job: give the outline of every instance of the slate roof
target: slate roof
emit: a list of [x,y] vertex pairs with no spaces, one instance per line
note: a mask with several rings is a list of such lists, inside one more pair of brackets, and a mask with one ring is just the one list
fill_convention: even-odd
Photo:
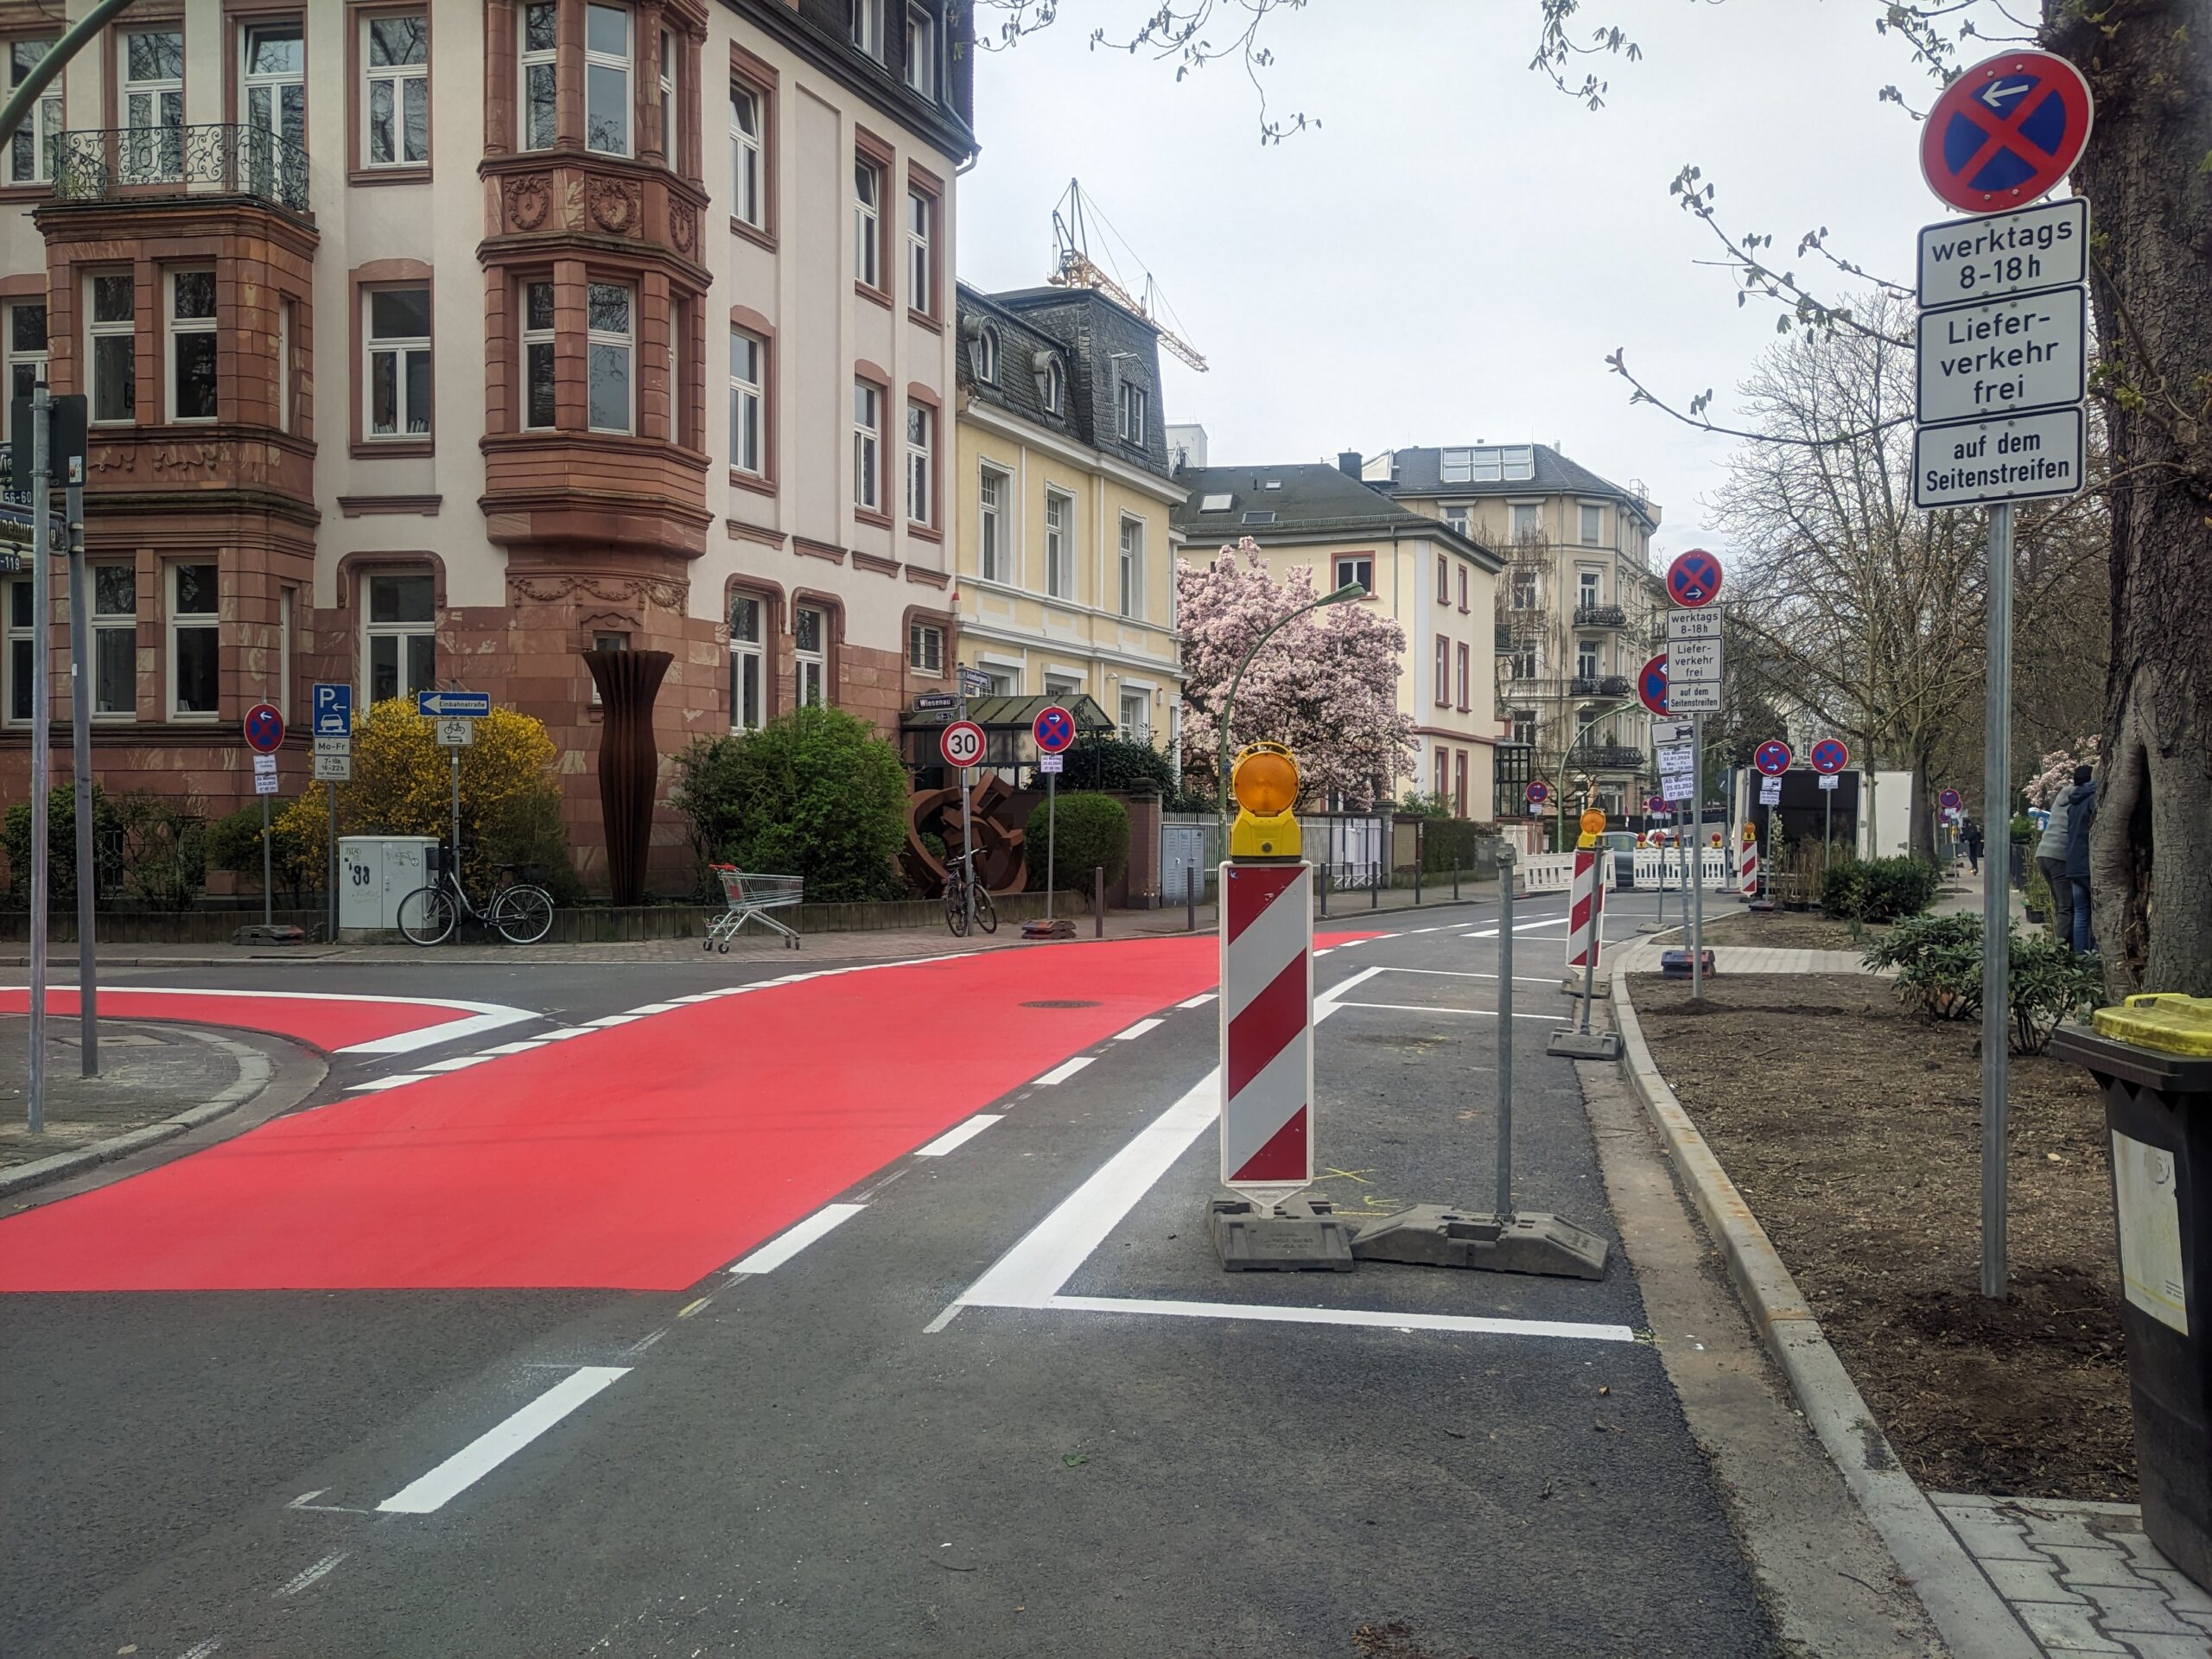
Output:
[[1577,463],[1548,445],[1486,445],[1447,447],[1490,450],[1527,448],[1533,451],[1533,478],[1445,483],[1440,474],[1444,447],[1402,448],[1392,452],[1393,477],[1387,486],[1378,482],[1374,487],[1421,498],[1563,494],[1596,496],[1618,500],[1649,518],[1649,499],[1638,492],[1617,485]]
[[[996,407],[1124,463],[1167,480],[1171,472],[1166,445],[1156,327],[1095,290],[1050,286],[989,295],[963,283],[957,286],[959,385],[975,401]],[[1143,442],[1128,443],[1118,433],[1116,403],[1118,385],[1124,378],[1142,387],[1147,398]],[[1065,378],[1061,413],[1047,414],[1041,394],[1042,353],[1056,356]],[[997,332],[1001,344],[999,372],[995,381],[985,382],[978,373],[979,335],[986,325]]]
[[[1427,537],[1474,559],[1493,571],[1503,567],[1501,556],[1479,541],[1454,531],[1438,519],[1414,512],[1330,463],[1308,463],[1282,466],[1185,467],[1175,477],[1190,491],[1184,503],[1171,511],[1171,519],[1193,545],[1231,543],[1246,535],[1262,543],[1286,536],[1310,538],[1328,535],[1362,537],[1400,532]],[[1229,505],[1213,512],[1203,511],[1207,497],[1228,496]],[[1248,514],[1273,513],[1270,519],[1249,523]]]

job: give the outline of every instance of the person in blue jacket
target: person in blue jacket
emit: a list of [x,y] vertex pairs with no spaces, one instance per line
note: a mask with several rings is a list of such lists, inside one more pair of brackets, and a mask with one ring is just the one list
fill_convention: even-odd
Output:
[[2091,898],[2088,842],[2090,830],[2095,816],[2097,789],[2090,766],[2078,766],[2074,772],[2075,786],[2064,798],[2067,809],[2065,869],[2072,893],[2072,947],[2078,953],[2089,953],[2095,950],[2091,931]]

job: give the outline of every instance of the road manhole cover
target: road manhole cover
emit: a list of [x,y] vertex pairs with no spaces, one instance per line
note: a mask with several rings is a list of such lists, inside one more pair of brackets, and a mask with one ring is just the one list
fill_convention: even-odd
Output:
[[1040,1000],[1027,1001],[1020,1005],[1026,1007],[1056,1009],[1069,1009],[1095,1007],[1101,1005],[1096,1001],[1080,1000]]

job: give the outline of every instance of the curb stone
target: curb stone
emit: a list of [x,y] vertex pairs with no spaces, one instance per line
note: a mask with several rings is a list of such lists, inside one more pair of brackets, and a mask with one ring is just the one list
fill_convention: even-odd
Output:
[[70,1151],[0,1171],[0,1197],[48,1185],[157,1144],[230,1113],[259,1095],[271,1082],[275,1071],[267,1054],[215,1033],[190,1029],[184,1033],[228,1053],[238,1070],[234,1082],[208,1102],[146,1126]]
[[1955,1659],[2042,1659],[2043,1652],[1904,1468],[1758,1220],[1657,1069],[1628,995],[1629,970],[1647,959],[1641,944],[1616,957],[1611,969],[1615,1018],[1624,1041],[1623,1067],[1679,1171],[1766,1348],[1787,1379],[1807,1419],[1854,1498],[1927,1610]]

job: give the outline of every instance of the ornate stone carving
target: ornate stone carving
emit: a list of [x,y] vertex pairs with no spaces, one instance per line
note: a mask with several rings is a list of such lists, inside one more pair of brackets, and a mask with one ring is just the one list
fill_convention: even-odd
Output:
[[670,233],[671,243],[677,252],[689,256],[693,253],[697,241],[697,222],[696,210],[687,202],[678,200],[670,203]]
[[635,184],[615,179],[604,178],[593,180],[588,188],[588,207],[593,222],[607,234],[635,237],[640,231],[641,211],[639,194]]
[[541,603],[555,603],[580,597],[608,604],[648,603],[664,609],[681,611],[688,597],[688,585],[679,582],[643,577],[620,579],[572,575],[552,577],[510,574],[509,587],[521,598]]
[[213,474],[223,454],[223,446],[203,442],[157,445],[152,448],[152,465],[157,474],[183,474],[206,475]]
[[509,178],[502,187],[506,226],[510,231],[535,232],[545,225],[551,207],[550,182],[543,174],[529,174]]
[[87,462],[88,469],[93,473],[127,471],[130,464],[129,459],[121,448],[112,446],[102,446],[91,450]]

